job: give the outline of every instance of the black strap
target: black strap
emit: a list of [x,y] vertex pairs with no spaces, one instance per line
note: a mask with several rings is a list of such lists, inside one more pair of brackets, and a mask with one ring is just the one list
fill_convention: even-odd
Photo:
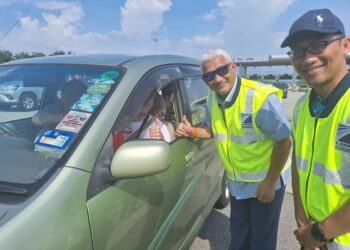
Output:
[[149,114],[148,114],[143,121],[137,133],[136,139],[137,137],[138,139],[140,135],[143,130],[143,129],[145,126],[145,125],[149,118]]

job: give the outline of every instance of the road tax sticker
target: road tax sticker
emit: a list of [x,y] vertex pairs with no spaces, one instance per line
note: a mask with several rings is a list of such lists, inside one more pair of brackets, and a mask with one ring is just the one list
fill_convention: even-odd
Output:
[[72,109],[77,110],[91,112],[93,112],[98,106],[103,99],[104,97],[104,95],[99,95],[86,93],[82,95],[79,100],[75,102],[75,103],[72,107]]
[[61,131],[51,130],[46,130],[45,133],[36,140],[35,143],[37,145],[55,148],[64,150],[70,143],[73,139],[74,138],[74,134],[69,133]]
[[70,111],[56,127],[56,129],[67,131],[75,133],[78,133],[83,126],[90,117],[91,115],[91,113],[87,113],[78,111]]
[[86,92],[90,94],[100,95],[104,95],[110,90],[111,86],[111,84],[96,84],[98,83],[94,84],[88,87],[87,91]]

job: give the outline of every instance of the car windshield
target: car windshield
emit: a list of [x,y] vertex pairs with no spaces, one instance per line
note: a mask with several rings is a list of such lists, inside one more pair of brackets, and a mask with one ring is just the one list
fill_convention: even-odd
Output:
[[54,65],[9,65],[0,67],[0,192],[25,193],[24,187],[36,182],[44,177],[64,155],[83,133],[85,129],[92,121],[95,114],[110,92],[120,80],[122,73],[122,68],[102,66],[68,65],[58,64]]

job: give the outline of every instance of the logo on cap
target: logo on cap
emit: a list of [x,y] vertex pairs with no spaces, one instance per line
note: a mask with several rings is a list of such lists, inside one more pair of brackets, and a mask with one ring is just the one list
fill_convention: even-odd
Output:
[[319,24],[323,23],[323,19],[324,20],[321,14],[316,16],[317,20],[317,21]]

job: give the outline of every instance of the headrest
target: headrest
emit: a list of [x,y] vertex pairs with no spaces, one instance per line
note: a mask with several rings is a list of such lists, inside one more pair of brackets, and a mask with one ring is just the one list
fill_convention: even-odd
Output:
[[65,110],[70,109],[70,108],[80,97],[86,91],[87,87],[81,80],[71,80],[66,83],[62,91],[62,99],[63,105]]
[[164,116],[166,109],[166,104],[164,99],[161,95],[157,93],[154,98],[154,103],[152,109],[150,110],[150,114],[153,116],[158,116],[160,118]]

